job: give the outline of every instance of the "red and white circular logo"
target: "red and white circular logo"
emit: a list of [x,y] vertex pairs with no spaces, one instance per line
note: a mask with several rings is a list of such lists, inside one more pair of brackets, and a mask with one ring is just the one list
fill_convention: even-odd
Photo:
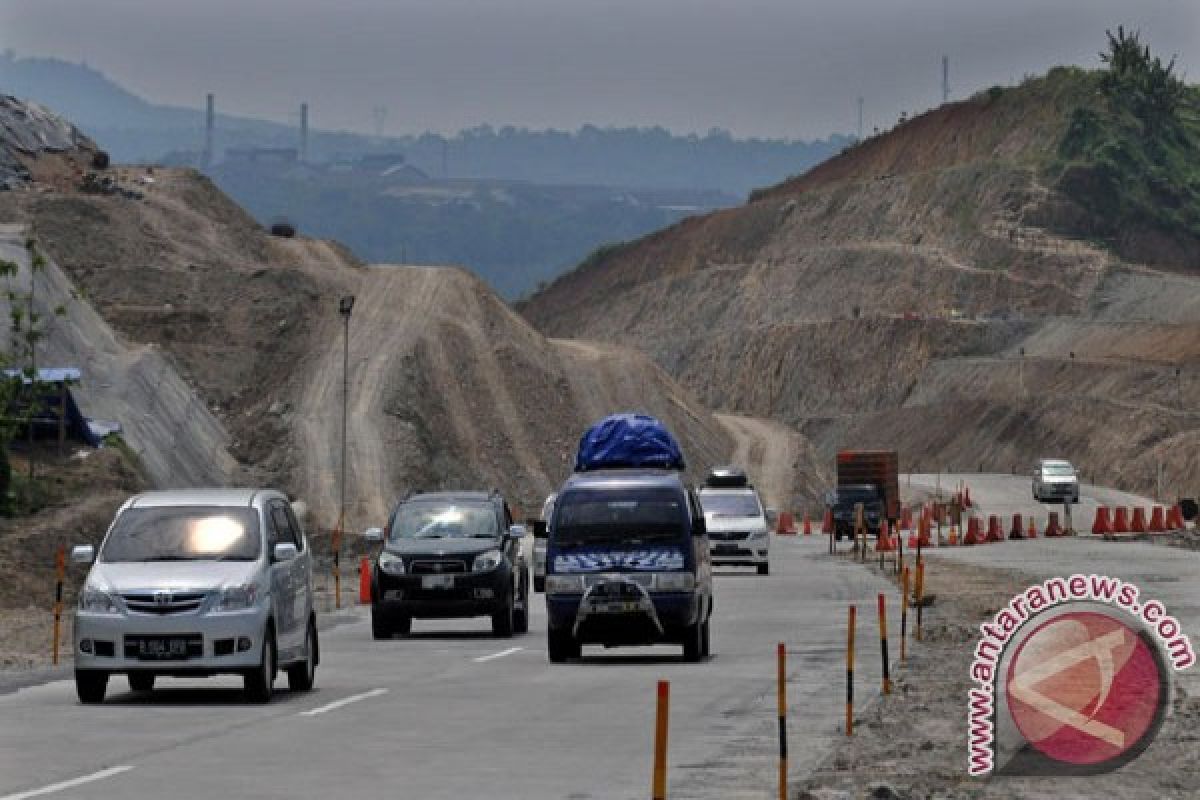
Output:
[[1118,618],[1095,610],[1063,613],[1042,624],[1024,638],[1009,664],[1005,686],[1011,716],[1023,738],[1044,756],[1062,764],[1103,769],[1117,767],[1139,754],[1152,740],[1165,714],[1168,679],[1161,657],[1143,635]]

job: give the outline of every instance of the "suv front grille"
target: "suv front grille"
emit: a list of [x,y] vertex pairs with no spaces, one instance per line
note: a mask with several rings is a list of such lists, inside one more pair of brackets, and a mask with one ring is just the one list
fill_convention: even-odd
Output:
[[715,532],[709,531],[708,535],[710,540],[715,541],[739,541],[746,538],[749,535],[745,532]]
[[121,596],[128,610],[135,613],[162,615],[178,614],[194,612],[200,608],[206,596],[204,592],[164,592],[160,593],[138,593],[122,594]]
[[467,570],[466,561],[454,559],[444,559],[442,560],[418,560],[411,563],[410,570],[412,574],[444,574],[465,573]]

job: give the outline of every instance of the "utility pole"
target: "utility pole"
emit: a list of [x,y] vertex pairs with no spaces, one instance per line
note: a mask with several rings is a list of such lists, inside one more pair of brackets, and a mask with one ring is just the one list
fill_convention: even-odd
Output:
[[863,116],[864,98],[860,96],[857,99],[858,117],[857,132],[857,138],[860,143],[863,139]]
[[943,105],[949,101],[950,90],[948,77],[949,67],[948,56],[944,55],[942,56],[943,88]]
[[299,161],[306,164],[308,160],[308,148],[309,130],[308,126],[309,122],[308,115],[309,107],[307,102],[301,104],[300,109],[300,130]]
[[215,101],[214,94],[210,92],[206,96],[206,122],[205,143],[203,155],[203,166],[208,167],[212,165],[214,154]]
[[333,562],[335,585],[335,607],[341,609],[340,591],[340,552],[341,538],[345,529],[346,505],[348,421],[348,408],[349,388],[348,373],[349,351],[349,331],[350,319],[355,300],[354,295],[344,295],[339,302],[339,312],[344,322],[342,429],[341,445],[339,522],[334,535]]

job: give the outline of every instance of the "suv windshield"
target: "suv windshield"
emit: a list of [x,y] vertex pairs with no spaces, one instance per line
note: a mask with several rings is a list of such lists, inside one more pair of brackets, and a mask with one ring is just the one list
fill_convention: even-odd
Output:
[[736,493],[701,491],[698,496],[704,512],[715,517],[753,517],[762,515],[761,507],[754,492],[749,491]]
[[110,534],[104,543],[100,558],[104,562],[128,562],[218,560],[252,561],[258,558],[261,547],[257,512],[248,507],[150,507],[127,509],[119,515]]
[[440,538],[495,538],[500,534],[495,508],[491,503],[419,502],[402,504],[393,518],[389,536],[390,540]]
[[618,543],[636,546],[651,541],[678,540],[687,530],[687,517],[684,494],[672,489],[647,488],[611,490],[572,490],[561,496],[556,504],[553,531],[554,543],[564,546],[583,544]]
[[873,487],[867,486],[860,487],[849,486],[836,488],[836,502],[840,505],[847,504],[862,503],[866,504],[879,502],[880,499],[878,491]]

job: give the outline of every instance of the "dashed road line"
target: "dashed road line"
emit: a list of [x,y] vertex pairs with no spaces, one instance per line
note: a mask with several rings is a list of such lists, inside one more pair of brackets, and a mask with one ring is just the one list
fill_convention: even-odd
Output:
[[76,778],[27,791],[3,796],[0,800],[25,800],[58,792],[101,780],[132,770],[133,766],[117,766]]
[[315,716],[329,712],[359,701],[385,694],[388,690],[384,688],[378,688],[369,691],[343,698],[339,700],[317,708],[298,713],[302,716]]
[[520,647],[514,647],[503,651],[479,657],[472,659],[477,663],[481,663],[508,656],[520,651],[524,649]]

